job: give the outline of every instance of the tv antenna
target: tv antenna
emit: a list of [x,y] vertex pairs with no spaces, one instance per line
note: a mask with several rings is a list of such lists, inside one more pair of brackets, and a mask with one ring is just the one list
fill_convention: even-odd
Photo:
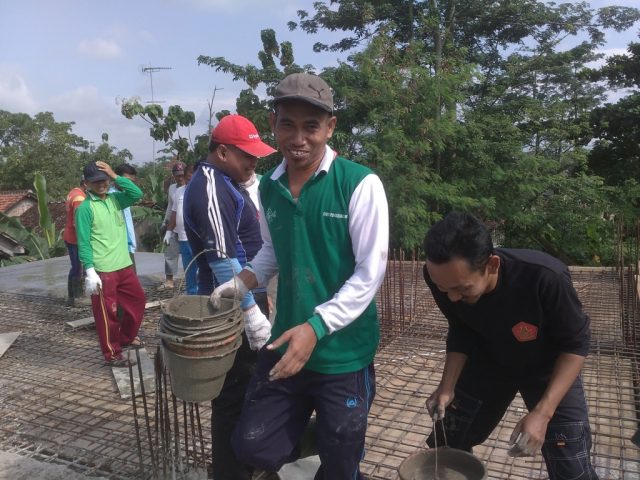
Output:
[[[151,104],[164,103],[164,101],[156,101],[154,95],[153,78],[153,74],[163,70],[171,70],[173,67],[162,67],[152,66],[150,63],[149,66],[142,66],[140,71],[144,74],[149,74],[150,81],[151,95],[151,101],[144,102]],[[153,139],[152,148],[152,157],[154,164],[154,173],[155,171],[155,152],[155,139]]]
[[173,67],[159,67],[148,65],[150,66],[142,66],[141,70],[143,74],[149,74],[150,81],[151,95],[151,101],[145,103],[164,103],[164,101],[156,101],[154,97],[153,77],[153,73],[156,73],[163,70],[171,70]]

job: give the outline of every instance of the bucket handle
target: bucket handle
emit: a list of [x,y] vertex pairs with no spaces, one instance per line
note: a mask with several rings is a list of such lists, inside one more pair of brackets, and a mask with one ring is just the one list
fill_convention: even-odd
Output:
[[[215,252],[228,261],[232,274],[234,281],[236,281],[237,275],[233,270],[233,266],[231,262],[231,258],[223,251],[218,249],[211,248],[204,249],[194,256],[188,264],[186,269],[184,270],[185,274],[181,280],[178,286],[177,293],[174,293],[174,299],[181,292],[185,282],[186,278],[186,274],[188,270],[194,263],[199,256],[205,253],[211,252]],[[234,303],[240,304],[240,300],[234,299]]]

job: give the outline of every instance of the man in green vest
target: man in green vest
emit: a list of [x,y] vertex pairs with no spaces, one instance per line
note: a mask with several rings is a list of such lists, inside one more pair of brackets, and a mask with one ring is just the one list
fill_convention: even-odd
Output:
[[277,471],[285,463],[295,460],[300,453],[300,441],[312,413],[316,412],[316,445],[322,462],[315,479],[360,479],[359,463],[363,456],[367,417],[375,392],[374,356],[379,340],[379,327],[375,302],[375,295],[384,277],[388,246],[388,209],[385,193],[379,178],[368,168],[341,157],[327,145],[336,127],[331,88],[319,76],[303,73],[286,76],[276,87],[270,123],[283,158],[281,163],[262,177],[260,187],[262,248],[245,269],[234,279],[216,288],[211,297],[215,306],[223,295],[241,297],[250,289],[264,285],[278,272],[277,312],[270,341],[259,353],[256,371],[247,389],[243,411],[231,441],[237,457],[246,463],[267,471]]

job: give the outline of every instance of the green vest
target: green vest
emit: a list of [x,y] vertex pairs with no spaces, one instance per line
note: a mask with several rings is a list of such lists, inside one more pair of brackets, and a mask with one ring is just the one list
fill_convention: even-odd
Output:
[[[324,324],[314,312],[315,307],[331,299],[354,272],[355,262],[349,230],[349,205],[352,194],[364,177],[372,173],[368,168],[338,156],[332,163],[328,172],[321,171],[304,185],[296,203],[290,193],[286,174],[272,181],[273,170],[267,173],[260,183],[261,198],[279,269],[277,312],[270,340],[274,340],[287,330],[308,321],[320,339],[305,367],[313,371],[330,374],[354,372],[370,364],[375,354],[379,339],[379,328],[375,300],[364,310],[363,314],[346,327],[329,335]],[[281,354],[286,350],[286,345],[280,348]]]

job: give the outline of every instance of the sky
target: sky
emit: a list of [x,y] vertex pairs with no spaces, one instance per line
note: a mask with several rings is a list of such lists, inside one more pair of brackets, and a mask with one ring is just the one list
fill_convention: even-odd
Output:
[[[108,0],[102,2],[74,0],[2,0],[0,13],[0,109],[32,115],[42,111],[52,111],[57,121],[74,122],[73,132],[98,145],[104,132],[109,135],[109,143],[119,149],[127,148],[134,155],[133,163],[140,165],[152,160],[154,155],[154,143],[149,135],[148,125],[141,119],[128,120],[119,112],[122,99],[136,97],[143,103],[151,100],[150,74],[141,70],[151,67],[171,67],[152,74],[154,99],[164,107],[177,104],[196,113],[196,124],[190,132],[192,138],[206,131],[209,118],[208,104],[216,87],[214,110],[234,110],[236,97],[246,84],[208,66],[196,64],[198,55],[220,56],[240,65],[259,64],[257,53],[261,49],[260,30],[273,27],[278,41],[292,41],[297,64],[311,63],[320,69],[336,63],[346,55],[335,53],[316,54],[311,47],[318,40],[328,43],[343,36],[339,33],[322,31],[313,36],[300,31],[288,31],[287,22],[297,20],[296,10],[312,11],[313,0]],[[604,53],[622,53],[629,41],[639,41],[637,24],[633,30],[619,34],[610,31]],[[590,2],[593,7],[612,5],[614,1],[599,0]],[[617,0],[617,5],[638,6],[638,0]],[[155,141],[156,150],[163,146]]]

